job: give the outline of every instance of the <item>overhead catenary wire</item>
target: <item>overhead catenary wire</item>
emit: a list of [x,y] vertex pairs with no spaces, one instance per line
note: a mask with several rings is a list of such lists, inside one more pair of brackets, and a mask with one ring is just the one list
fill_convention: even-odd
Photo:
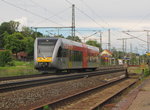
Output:
[[[61,12],[61,14],[65,12],[67,10],[72,8],[70,7],[67,8],[55,14],[50,17],[47,18],[50,19],[54,17],[58,17],[57,14],[58,16]],[[35,24],[34,24],[33,28],[34,27],[44,22],[45,20],[45,19]]]
[[[99,22],[97,22],[94,18],[90,16],[85,12],[81,10],[81,9],[76,6],[75,8],[80,12],[86,16],[97,25],[101,27],[99,28],[102,28],[104,30],[111,30],[111,34],[114,36],[119,36],[115,34],[117,33],[114,32],[116,32],[120,34],[120,32],[116,31],[112,31],[112,29],[108,27],[102,26],[104,25],[99,24]],[[74,4],[68,0],[64,0],[70,4]],[[108,22],[107,25],[109,25]],[[96,13],[96,15],[97,15],[97,14]],[[106,23],[105,22],[105,24],[106,24]],[[109,44],[109,43],[108,42],[108,44]]]
[[52,20],[51,20],[48,18],[42,16],[29,10],[25,9],[14,4],[5,0],[0,0],[3,2],[9,5],[19,9],[28,13],[30,13],[30,14],[35,16],[46,20],[54,24],[60,25],[63,26],[63,25],[56,22]]
[[[80,9],[76,6],[75,8],[79,11],[90,19],[96,24],[105,29],[105,27],[104,27],[97,22],[96,21],[96,20],[91,17],[86,13]],[[70,4],[72,4],[70,1],[66,0],[64,0]]]
[[146,43],[150,43],[150,42],[148,42],[135,36],[123,31],[123,33],[128,34],[126,35],[132,36],[132,37],[137,39]]
[[84,3],[85,6],[89,9],[90,9],[93,14],[100,18],[102,22],[104,22],[107,26],[108,24],[108,28],[110,24],[103,19],[102,16],[99,15],[87,4],[88,3],[83,0],[78,0],[83,3]]
[[[67,10],[69,9],[67,8],[66,8],[63,10],[55,14],[53,12],[46,8],[42,6],[33,0],[29,0],[34,4],[37,5],[41,8],[45,10],[49,13],[53,13],[54,14],[50,17],[47,18],[49,18],[56,17],[60,19],[61,21],[63,18],[57,15],[61,14]],[[71,8],[70,6],[69,8]]]

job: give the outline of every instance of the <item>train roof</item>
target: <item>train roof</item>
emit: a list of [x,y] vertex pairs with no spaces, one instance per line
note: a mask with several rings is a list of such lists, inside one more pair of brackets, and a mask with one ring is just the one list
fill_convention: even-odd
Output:
[[74,41],[68,39],[62,38],[51,37],[47,38],[48,37],[44,38],[35,38],[38,39],[56,39],[60,40],[65,44],[73,45],[76,46],[83,47],[83,44],[87,46],[88,49],[99,51],[100,50],[96,47],[88,45],[87,44]]

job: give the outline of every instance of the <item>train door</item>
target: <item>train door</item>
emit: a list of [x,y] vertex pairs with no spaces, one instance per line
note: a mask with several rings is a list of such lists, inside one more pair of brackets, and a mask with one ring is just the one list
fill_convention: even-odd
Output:
[[70,48],[68,50],[68,57],[69,59],[68,64],[68,68],[71,69],[72,69],[72,65],[73,67],[72,62],[72,46],[70,46]]
[[87,66],[87,59],[88,61],[87,56],[88,56],[87,54],[88,52],[87,51],[87,47],[84,43],[83,45],[83,57],[82,66],[83,68],[87,68],[88,64]]

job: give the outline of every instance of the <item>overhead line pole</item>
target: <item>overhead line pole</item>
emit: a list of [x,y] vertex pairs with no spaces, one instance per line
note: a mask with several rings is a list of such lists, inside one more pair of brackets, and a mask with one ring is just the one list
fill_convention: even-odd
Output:
[[147,52],[149,53],[150,48],[150,44],[149,41],[150,43],[150,38],[149,31],[147,31]]
[[110,28],[108,31],[108,50],[111,51],[111,45],[110,32]]
[[125,55],[127,48],[127,39],[134,39],[132,38],[123,38],[119,39],[116,40],[122,40],[123,42],[122,46],[123,56]]
[[100,44],[99,51],[100,53],[100,49],[102,48],[102,32],[100,30]]
[[73,3],[72,8],[72,36],[74,40],[75,34],[75,5]]
[[[149,35],[150,30],[139,30],[135,31],[137,30],[133,31],[127,30],[129,31],[124,31],[122,32],[133,37],[147,43],[147,51],[149,54],[150,50],[150,33]],[[147,41],[144,40],[134,36],[128,33],[129,32],[147,32]]]

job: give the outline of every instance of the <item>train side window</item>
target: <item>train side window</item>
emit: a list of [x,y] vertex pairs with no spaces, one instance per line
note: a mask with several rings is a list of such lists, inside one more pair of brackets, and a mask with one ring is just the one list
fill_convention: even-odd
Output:
[[62,49],[62,57],[67,57],[68,51],[67,49]]
[[78,51],[73,51],[73,61],[82,61],[82,52]]
[[83,52],[79,51],[78,56],[78,61],[82,61],[82,53]]

